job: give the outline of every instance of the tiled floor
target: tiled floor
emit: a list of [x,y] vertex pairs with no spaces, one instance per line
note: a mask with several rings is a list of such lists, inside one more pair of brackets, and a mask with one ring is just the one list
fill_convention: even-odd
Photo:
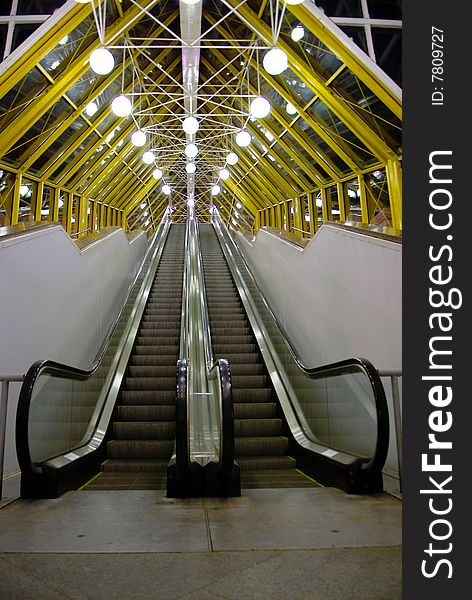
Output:
[[350,496],[332,488],[243,490],[242,498],[220,499],[208,498],[184,500],[167,499],[161,492],[150,491],[92,492],[71,492],[56,500],[16,501],[0,511],[0,597],[4,599],[39,600],[104,598],[203,599],[289,598],[335,600],[398,600],[401,596],[401,502],[390,496]]

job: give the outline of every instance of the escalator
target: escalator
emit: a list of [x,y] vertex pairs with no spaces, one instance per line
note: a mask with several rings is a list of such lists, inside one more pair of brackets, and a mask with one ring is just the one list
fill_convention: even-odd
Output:
[[296,460],[290,455],[286,424],[245,311],[212,225],[200,224],[200,240],[212,343],[215,358],[227,358],[230,366],[234,407],[235,455],[241,469],[241,488],[309,487],[318,485],[296,468]]
[[82,489],[88,490],[137,489],[166,489],[166,470],[173,450],[175,435],[175,402],[176,368],[179,352],[180,338],[185,225],[173,224],[170,229],[138,331],[134,348],[130,357],[121,393],[114,411],[111,438],[107,445],[107,458],[101,466],[101,472]]

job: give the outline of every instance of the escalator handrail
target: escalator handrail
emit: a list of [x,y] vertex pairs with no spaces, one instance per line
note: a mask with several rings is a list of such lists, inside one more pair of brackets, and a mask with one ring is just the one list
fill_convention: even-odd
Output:
[[188,406],[187,402],[188,384],[188,359],[178,359],[177,366],[176,405],[176,440],[175,444],[176,448],[176,464],[178,477],[184,479],[188,478],[190,465],[188,418]]
[[[160,244],[156,243],[161,238],[169,218],[170,212],[166,210],[158,229],[154,235],[140,267],[128,291],[127,296],[119,313],[101,345],[93,364],[89,369],[84,369],[49,359],[40,360],[33,363],[26,373],[19,395],[16,417],[15,431],[17,456],[20,469],[25,474],[39,475],[43,473],[42,465],[36,465],[32,459],[29,441],[29,418],[32,396],[36,382],[41,375],[46,374],[61,378],[72,380],[85,380],[92,376],[98,369],[105,354],[114,331],[122,315],[129,296],[141,273],[145,266],[147,259],[152,255],[151,262],[158,253]],[[141,285],[140,293],[146,285],[146,275]],[[56,457],[51,457],[42,461],[43,463]],[[68,452],[75,450],[71,448]]]
[[[363,371],[370,383],[373,394],[377,419],[377,436],[375,450],[370,460],[361,459],[360,468],[365,471],[372,471],[382,468],[387,457],[389,442],[389,424],[388,407],[384,388],[378,372],[369,360],[361,357],[352,357],[339,361],[315,367],[308,367],[304,365],[282,326],[274,314],[237,245],[226,230],[219,214],[215,208],[213,218],[217,221],[221,231],[226,234],[225,242],[230,241],[233,248],[243,262],[246,271],[266,308],[270,314],[298,368],[306,376],[312,379],[335,376],[355,369]],[[235,270],[239,273],[239,267],[234,263]],[[244,278],[240,275],[242,282]]]

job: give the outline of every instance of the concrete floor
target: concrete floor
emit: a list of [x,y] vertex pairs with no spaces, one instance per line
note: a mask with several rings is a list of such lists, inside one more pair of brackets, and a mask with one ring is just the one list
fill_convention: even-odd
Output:
[[0,510],[0,597],[4,600],[107,599],[239,599],[397,600],[401,599],[401,501],[385,494],[374,496],[350,496],[332,488],[243,490],[242,498],[222,499],[207,498],[184,500],[166,499],[163,493],[150,491],[71,492],[58,499],[33,501],[17,500]]

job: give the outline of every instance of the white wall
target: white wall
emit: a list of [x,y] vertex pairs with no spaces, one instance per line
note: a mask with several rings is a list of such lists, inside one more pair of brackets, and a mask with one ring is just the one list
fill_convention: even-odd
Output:
[[[143,233],[129,242],[121,228],[81,251],[68,236],[60,225],[51,228],[23,233],[15,238],[0,240],[0,373],[23,373],[37,360],[50,359],[87,369],[95,357],[99,347],[120,309],[126,294],[148,247],[148,241]],[[14,443],[14,424],[20,384],[11,384],[8,415],[5,472],[13,472],[17,467]]]
[[[401,369],[402,319],[401,309],[402,293],[402,244],[334,227],[325,224],[303,251],[262,228],[252,246],[245,237],[239,234],[236,241],[271,307],[307,367],[314,367],[352,357],[368,358],[378,370]],[[393,422],[393,411],[388,380],[384,380],[391,420],[391,444],[386,465],[388,472],[397,472]]]

